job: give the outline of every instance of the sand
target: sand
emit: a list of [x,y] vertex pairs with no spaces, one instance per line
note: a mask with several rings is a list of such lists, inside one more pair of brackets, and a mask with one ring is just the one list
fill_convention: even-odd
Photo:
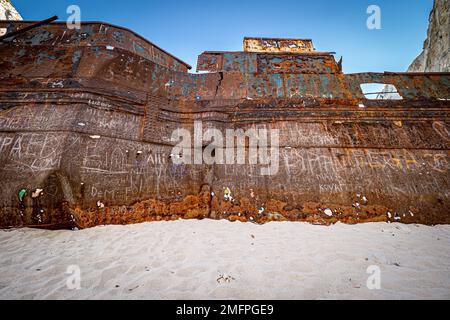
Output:
[[[287,222],[259,225],[207,220],[199,221],[160,222],[125,226],[103,226],[81,231],[51,231],[24,229],[0,231],[0,299],[432,299],[450,299],[450,226],[426,226],[377,223],[354,225],[339,224],[329,227]],[[374,265],[380,272],[380,290],[370,290],[367,286],[367,268]],[[80,268],[80,289],[76,290],[76,273],[67,274],[68,269],[72,272]]]

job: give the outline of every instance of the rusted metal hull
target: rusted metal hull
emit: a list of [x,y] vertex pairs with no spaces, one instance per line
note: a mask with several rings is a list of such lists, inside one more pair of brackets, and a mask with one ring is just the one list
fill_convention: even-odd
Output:
[[[69,224],[84,228],[102,224],[123,224],[184,218],[209,218],[259,222],[287,220],[326,224],[337,222],[353,223],[388,220],[409,223],[439,224],[450,223],[450,185],[449,172],[450,128],[449,124],[450,74],[397,74],[387,73],[341,74],[334,63],[323,69],[300,73],[293,64],[303,62],[295,59],[277,69],[265,53],[254,61],[252,53],[237,54],[233,57],[219,54],[220,65],[202,57],[209,74],[187,74],[188,66],[127,30],[101,23],[85,23],[82,30],[67,33],[64,25],[56,23],[29,32],[0,45],[0,173],[2,184],[0,198],[0,227]],[[280,156],[278,174],[264,177],[259,174],[260,165],[175,165],[170,157],[174,143],[170,135],[175,129],[184,128],[193,131],[193,123],[202,120],[203,128],[234,129],[266,128],[280,130]],[[394,84],[404,98],[400,101],[370,101],[365,99],[358,85],[373,82]],[[1,22],[0,27],[18,29],[28,22]],[[231,189],[234,201],[224,199],[223,188]],[[43,195],[33,199],[31,191],[37,188],[43,189]],[[30,190],[20,202],[18,193],[22,189]],[[132,41],[138,41],[140,49],[133,46]],[[334,215],[324,214],[329,208]]]

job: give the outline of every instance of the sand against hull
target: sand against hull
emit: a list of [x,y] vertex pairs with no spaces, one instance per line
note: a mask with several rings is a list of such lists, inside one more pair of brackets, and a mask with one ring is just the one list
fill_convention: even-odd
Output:
[[[207,220],[199,221],[159,222],[125,226],[107,226],[78,231],[51,231],[24,229],[0,232],[0,299],[239,299],[427,299],[431,298],[450,299],[450,226],[429,227],[425,226],[377,223],[323,227],[300,223],[272,223],[260,225]],[[369,290],[365,284],[369,276],[366,271],[369,266],[378,266],[381,271],[381,290]],[[66,284],[70,275],[66,274],[69,266],[79,266],[81,273],[81,290],[69,290]]]

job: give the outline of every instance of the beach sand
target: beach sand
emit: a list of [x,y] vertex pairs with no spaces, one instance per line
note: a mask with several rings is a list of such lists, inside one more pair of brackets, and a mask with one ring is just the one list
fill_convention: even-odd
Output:
[[[432,299],[450,299],[450,226],[428,226],[376,223],[353,225],[338,224],[330,227],[288,222],[260,225],[208,220],[181,220],[173,222],[160,222],[123,226],[104,226],[78,231],[50,231],[26,229],[0,231],[0,299]],[[371,266],[379,267],[381,290],[370,290],[366,284],[369,277],[367,270]],[[77,267],[80,272],[80,290],[74,288]]]

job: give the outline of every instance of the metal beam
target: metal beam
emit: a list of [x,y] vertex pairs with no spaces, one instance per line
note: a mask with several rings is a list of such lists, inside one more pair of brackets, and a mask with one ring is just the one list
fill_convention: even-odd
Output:
[[38,22],[37,22],[31,25],[25,27],[21,29],[11,32],[0,37],[0,41],[2,41],[5,39],[9,38],[14,37],[25,32],[41,26],[44,25],[48,24],[58,19],[57,15],[52,17]]

